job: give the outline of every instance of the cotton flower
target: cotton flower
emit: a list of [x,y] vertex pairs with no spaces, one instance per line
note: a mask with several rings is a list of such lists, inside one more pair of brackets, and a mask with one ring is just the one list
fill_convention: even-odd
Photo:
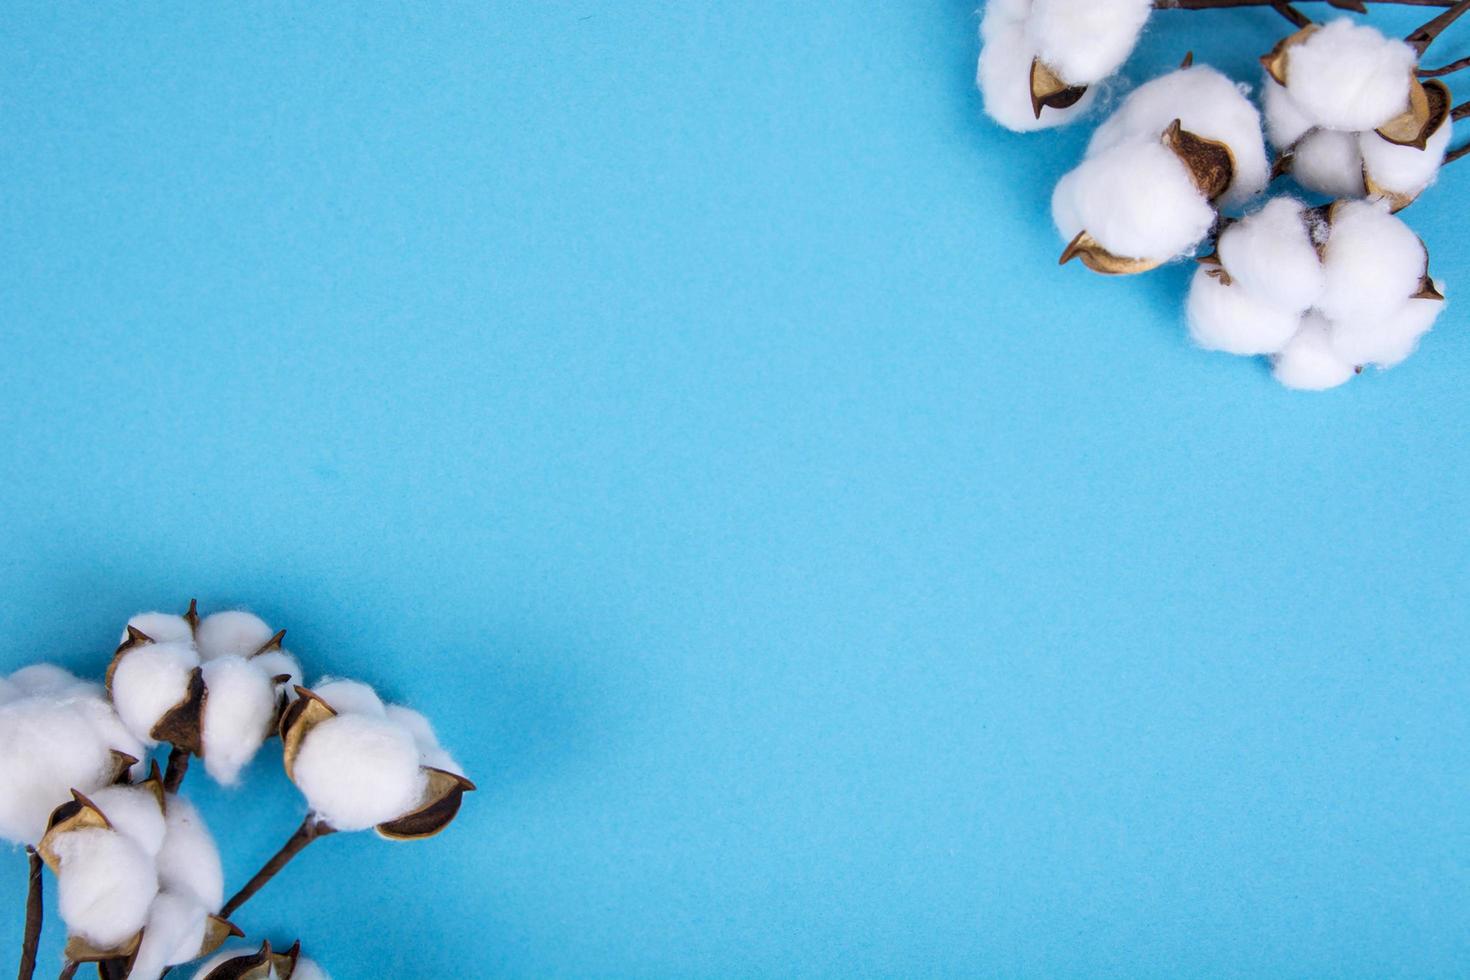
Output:
[[1194,136],[1220,144],[1229,151],[1231,167],[1229,183],[1221,197],[1221,204],[1239,204],[1259,194],[1266,187],[1269,171],[1260,114],[1240,86],[1210,66],[1197,65],[1165,74],[1135,89],[1093,134],[1088,149],[1089,157],[1129,142],[1160,140],[1175,121]]
[[474,788],[451,757],[443,750],[424,716],[400,706],[385,706],[369,686],[349,680],[324,680],[313,690],[299,689],[300,698],[285,712],[281,724],[287,774],[303,793],[318,820],[336,830],[350,831],[376,827],[381,835],[399,840],[429,836],[445,828],[457,813],[463,793]]
[[982,48],[976,79],[985,97],[986,111],[1005,127],[1023,131],[1061,124],[1079,116],[1092,96],[1091,87],[1116,72],[1130,54],[1152,8],[1151,0],[990,0],[981,25]]
[[1311,25],[1287,39],[1262,61],[1302,114],[1319,127],[1354,132],[1374,130],[1409,110],[1417,52],[1405,42],[1388,38],[1374,28],[1341,17],[1323,26]]
[[1451,96],[1441,81],[1420,82],[1415,75],[1416,50],[1403,41],[1387,38],[1372,28],[1343,18],[1320,28],[1313,25],[1288,38],[1262,59],[1268,73],[1264,96],[1268,132],[1274,145],[1283,150],[1279,168],[1290,173],[1304,188],[1335,197],[1382,196],[1398,211],[1418,197],[1435,179],[1449,146]]
[[220,952],[203,964],[195,974],[193,980],[330,980],[329,975],[314,961],[300,955],[300,942],[284,952],[274,952],[268,940],[257,950],[234,948]]
[[294,657],[279,646],[282,635],[251,614],[238,611],[216,613],[200,621],[192,603],[184,617],[152,612],[132,618],[108,672],[108,686],[117,710],[133,736],[149,746],[164,740],[202,757],[211,776],[223,784],[233,784],[270,733],[291,685],[300,680],[300,669]]
[[114,781],[146,754],[141,744],[129,734],[105,700],[100,686],[84,682],[62,669],[45,663],[21,669],[0,682],[0,787],[0,836],[14,843],[34,844],[42,838],[51,812],[70,799],[73,788],[90,793]]
[[72,801],[58,808],[36,850],[58,878],[58,908],[68,930],[67,958],[79,962],[132,956],[129,976],[135,980],[156,980],[168,966],[194,959],[216,949],[234,927],[217,916],[223,881],[218,852],[194,809],[180,799],[165,793],[155,765],[150,778],[141,784],[107,786],[88,796],[76,792]]
[[1223,230],[1214,253],[1195,274],[1186,307],[1191,336],[1204,348],[1245,355],[1272,354],[1275,378],[1287,387],[1317,391],[1343,384],[1369,363],[1385,369],[1399,363],[1411,353],[1443,308],[1443,296],[1427,272],[1427,256],[1420,240],[1380,201],[1340,201],[1327,208],[1307,209],[1298,201],[1282,198]]

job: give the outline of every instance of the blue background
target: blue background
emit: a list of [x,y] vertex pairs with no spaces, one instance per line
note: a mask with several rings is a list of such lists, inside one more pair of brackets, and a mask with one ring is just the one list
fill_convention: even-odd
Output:
[[[1179,320],[1187,266],[1120,282],[1057,266],[1049,187],[1078,158],[1087,127],[1020,138],[987,123],[972,85],[978,17],[967,3],[576,3],[12,5],[0,43],[0,596],[6,670],[42,656],[99,675],[123,618],[140,608],[247,605],[282,627],[311,672],[353,673],[431,714],[481,786],[448,834],[415,846],[344,834],[316,845],[237,917],[254,934],[304,942],[337,976],[1451,976],[1470,964],[1470,747],[1466,511],[1470,503],[1464,229],[1470,162],[1407,213],[1449,286],[1451,311],[1408,364],[1318,397],[1279,390],[1262,363],[1194,351]],[[304,811],[268,745],[240,791],[219,792],[194,775],[237,884],[284,839]],[[1261,11],[1158,14],[1128,74],[1136,80],[1177,62],[1185,49],[1254,81],[1256,56],[1290,28]],[[19,937],[24,859],[16,851],[0,870],[6,957]],[[51,975],[60,938],[53,915],[42,972]],[[1401,31],[1423,18],[1410,12],[1374,18]],[[1442,59],[1470,52],[1462,29]]]

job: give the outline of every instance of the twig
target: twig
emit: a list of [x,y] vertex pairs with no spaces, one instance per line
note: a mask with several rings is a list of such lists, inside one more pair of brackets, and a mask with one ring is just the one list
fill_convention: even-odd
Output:
[[1459,0],[1453,6],[1409,34],[1404,40],[1421,55],[1439,35],[1470,8],[1470,0]]
[[1446,156],[1444,162],[1446,165],[1464,157],[1470,154],[1470,142],[1450,152]]
[[1470,55],[1436,69],[1419,69],[1417,73],[1419,77],[1424,78],[1440,77],[1454,73],[1470,66]]
[[[1275,6],[1276,0],[1154,0],[1154,9],[1165,10],[1171,9],[1188,10],[1226,9],[1240,7]],[[1451,7],[1456,0],[1360,0],[1364,3],[1391,4],[1410,6],[1437,7]],[[1359,9],[1356,0],[1328,0],[1332,6],[1344,9]]]
[[42,878],[43,862],[34,847],[27,847],[29,866],[29,884],[27,897],[23,944],[19,967],[18,980],[31,980],[34,972],[43,916],[42,895]]
[[333,828],[309,814],[292,836],[273,857],[269,859],[249,882],[225,904],[220,913],[222,917],[227,918],[244,904],[309,844],[318,838],[335,832]]
[[77,971],[80,964],[78,961],[66,960],[60,973],[57,980],[71,980]]
[[1313,23],[1311,19],[1294,8],[1290,3],[1283,0],[1272,3],[1273,8],[1297,28],[1303,28]]
[[167,792],[173,793],[177,792],[188,770],[190,761],[190,754],[188,750],[176,745],[171,747],[167,762],[164,780],[164,787]]

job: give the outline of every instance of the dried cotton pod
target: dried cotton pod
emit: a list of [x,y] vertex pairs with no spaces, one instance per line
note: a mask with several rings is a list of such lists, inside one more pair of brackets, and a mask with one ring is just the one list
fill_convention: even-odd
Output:
[[83,682],[59,667],[41,663],[15,672],[0,682],[0,786],[0,836],[14,843],[35,844],[45,833],[51,813],[70,799],[73,788],[89,793],[123,778],[145,753],[143,746],[128,733],[97,685]]
[[[280,646],[284,631],[274,632],[253,614],[236,611],[217,613],[200,620],[194,602],[182,617],[150,612],[131,620],[108,668],[107,685],[113,701],[130,732],[149,746],[164,741],[203,759],[210,775],[222,783],[232,785],[275,727],[292,682],[300,679],[300,670],[294,658]],[[144,630],[151,627],[169,638],[161,641]]]
[[382,837],[405,840],[432,836],[445,828],[457,814],[464,793],[475,788],[438,744],[424,717],[405,708],[384,706],[371,689],[357,682],[322,681],[314,691],[299,687],[297,699],[281,717],[285,771],[305,796],[317,818],[332,829],[347,831],[375,828]]
[[1341,18],[1324,25],[1309,25],[1278,43],[1261,61],[1270,77],[1281,86],[1302,115],[1317,127],[1354,132],[1388,127],[1397,134],[1408,124],[1403,121],[1416,115],[1416,106],[1412,104],[1417,53],[1404,41],[1388,38],[1374,28]]

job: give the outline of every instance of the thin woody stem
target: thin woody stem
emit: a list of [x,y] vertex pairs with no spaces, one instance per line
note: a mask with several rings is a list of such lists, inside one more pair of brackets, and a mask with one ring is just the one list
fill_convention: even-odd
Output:
[[1436,69],[1420,69],[1417,73],[1420,78],[1433,78],[1452,74],[1470,66],[1470,55]]
[[190,761],[190,754],[188,750],[176,745],[171,747],[167,762],[164,780],[164,787],[167,792],[173,793],[177,792],[188,770]]
[[42,860],[34,847],[27,847],[27,852],[29,863],[29,878],[22,952],[19,965],[18,980],[31,980],[34,972],[43,916],[42,897]]
[[1296,27],[1300,29],[1314,23],[1311,19],[1294,8],[1291,3],[1279,0],[1271,4],[1273,8]]
[[1470,8],[1470,0],[1457,0],[1451,7],[1408,35],[1404,40],[1421,55],[1439,35]]
[[[1161,10],[1177,9],[1182,10],[1196,10],[1223,9],[1243,7],[1276,6],[1276,0],[1154,0],[1154,8]],[[1362,3],[1368,3],[1431,7],[1451,7],[1456,0],[1361,0]],[[1357,0],[1329,0],[1330,5],[1343,9],[1357,9]]]
[[220,916],[227,918],[242,906],[298,854],[315,839],[335,832],[333,828],[309,814],[292,836],[273,857],[268,860],[249,882],[222,907]]
[[1470,143],[1468,143],[1447,154],[1444,163],[1449,164],[1470,154]]
[[1470,115],[1470,101],[1468,101],[1452,108],[1450,112],[1450,116],[1451,120],[1456,121],[1463,119]]
[[57,980],[70,980],[76,973],[80,965],[78,961],[66,960],[60,973]]

